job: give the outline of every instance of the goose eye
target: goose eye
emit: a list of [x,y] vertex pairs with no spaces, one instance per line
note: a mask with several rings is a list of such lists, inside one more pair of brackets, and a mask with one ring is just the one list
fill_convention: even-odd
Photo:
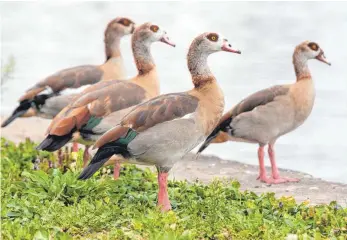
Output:
[[159,29],[160,28],[156,25],[151,25],[150,30],[154,32],[157,32]]
[[319,46],[315,43],[314,42],[310,42],[308,45],[311,50],[316,51],[318,50]]
[[121,20],[120,23],[125,26],[129,26],[130,24],[130,20],[124,18],[124,19]]
[[207,37],[210,41],[217,42],[218,40],[218,35],[214,33],[209,33],[211,34],[207,35]]

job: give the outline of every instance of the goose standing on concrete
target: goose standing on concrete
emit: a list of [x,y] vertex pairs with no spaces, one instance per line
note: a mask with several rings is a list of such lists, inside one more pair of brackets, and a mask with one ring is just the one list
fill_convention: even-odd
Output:
[[[307,61],[311,59],[316,59],[329,65],[331,65],[326,59],[323,50],[317,43],[305,41],[296,47],[293,56],[293,63],[296,76],[296,82],[292,84],[274,86],[255,93],[244,99],[222,117],[219,124],[203,144],[198,151],[198,155],[212,142],[218,143],[228,141],[237,141],[255,143],[259,144],[258,153],[259,167],[259,180],[269,184],[274,184],[299,181],[299,179],[280,177],[275,158],[274,144],[279,137],[299,127],[309,116],[313,107],[315,98],[315,92],[314,85],[308,65]],[[268,152],[272,169],[272,176],[268,179],[264,163],[264,146],[268,144]]]

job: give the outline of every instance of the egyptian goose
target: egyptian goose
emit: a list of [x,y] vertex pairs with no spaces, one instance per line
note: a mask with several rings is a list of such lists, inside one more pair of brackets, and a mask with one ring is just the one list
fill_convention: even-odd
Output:
[[[60,92],[68,88],[78,88],[82,86],[95,83],[101,80],[118,79],[125,78],[125,70],[122,57],[120,51],[120,41],[123,36],[131,34],[134,31],[135,25],[133,21],[127,18],[119,17],[110,22],[107,26],[104,39],[105,45],[106,60],[104,64],[96,66],[92,65],[85,65],[62,70],[44,79],[31,88],[19,99],[20,105],[15,109],[10,117],[3,122],[1,127],[5,127],[18,117],[30,117],[35,116],[52,119],[66,106],[67,106],[76,95],[77,94],[70,94],[60,95]],[[45,94],[41,93],[45,90],[51,90],[51,93]]]
[[[305,41],[296,47],[293,56],[293,63],[296,76],[296,82],[292,84],[274,86],[257,92],[244,99],[222,117],[219,124],[206,140],[198,151],[199,155],[211,142],[218,143],[229,141],[241,141],[259,144],[258,153],[259,167],[259,180],[269,184],[274,184],[300,181],[297,179],[280,177],[275,158],[274,144],[279,137],[295,129],[303,123],[310,114],[314,104],[315,96],[314,84],[308,66],[307,61],[311,59],[316,59],[329,65],[331,65],[326,59],[323,51],[317,43]],[[268,144],[268,152],[272,168],[272,178],[267,178],[264,163],[264,146]]]
[[216,33],[204,33],[195,38],[190,47],[187,58],[194,88],[190,91],[161,95],[137,106],[122,119],[121,123],[110,130],[98,139],[94,147],[99,149],[88,166],[82,172],[78,179],[89,179],[113,154],[120,155],[128,161],[133,163],[155,165],[158,171],[159,192],[158,197],[158,206],[164,211],[171,209],[167,188],[167,182],[168,172],[176,162],[205,139],[215,127],[223,113],[224,105],[224,96],[221,89],[207,64],[207,59],[210,54],[220,51],[239,53],[241,52],[233,49],[226,39]]
[[128,80],[113,80],[100,82],[89,87],[83,91],[79,97],[61,111],[53,120],[48,129],[48,137],[36,148],[41,150],[52,151],[57,150],[73,138],[86,145],[84,156],[84,164],[86,164],[89,158],[88,149],[89,145],[93,144],[101,135],[111,128],[110,119],[114,122],[119,122],[124,115],[134,106],[151,98],[158,96],[160,91],[156,67],[150,51],[151,44],[160,41],[172,46],[175,46],[169,39],[166,32],[157,25],[150,23],[145,23],[135,29],[132,38],[132,48],[135,61],[138,70],[138,74],[134,77]]

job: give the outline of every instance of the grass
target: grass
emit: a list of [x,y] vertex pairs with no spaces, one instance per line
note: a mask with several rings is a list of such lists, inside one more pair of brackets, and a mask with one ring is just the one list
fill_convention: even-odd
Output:
[[156,207],[157,184],[156,175],[149,170],[141,170],[131,165],[123,165],[120,180],[114,181],[110,175],[110,169],[105,168],[87,181],[76,180],[81,169],[82,153],[76,155],[65,153],[65,160],[59,163],[55,155],[34,150],[35,144],[28,140],[17,145],[2,138],[1,143],[1,215],[2,239],[199,239],[286,239],[289,234],[296,234],[297,239],[347,239],[347,210],[333,202],[326,205],[310,206],[306,203],[297,204],[292,197],[276,199],[273,193],[258,195],[252,192],[243,192],[239,190],[239,183],[235,181],[229,182],[215,181],[208,185],[197,182],[169,181],[169,193],[174,210],[163,214]]
[[13,74],[15,70],[16,65],[15,58],[11,55],[6,62],[5,64],[3,60],[0,61],[1,62],[0,73],[0,83],[1,91],[0,89],[1,95],[1,102],[3,98],[3,93],[6,88],[6,83],[13,78]]
[[1,61],[1,80],[0,82],[2,87],[8,80],[12,79],[12,75],[15,69],[15,65],[16,65],[14,57],[11,55],[8,59],[6,63],[3,64],[3,61]]

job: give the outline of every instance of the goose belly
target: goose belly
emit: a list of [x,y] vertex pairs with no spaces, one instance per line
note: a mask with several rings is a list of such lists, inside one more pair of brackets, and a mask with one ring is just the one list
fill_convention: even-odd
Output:
[[136,161],[137,163],[148,164],[153,164],[158,166],[171,167],[185,155],[205,139],[205,137],[201,128],[193,119],[180,119],[159,124],[141,133],[128,145],[128,149],[134,159],[131,161]]

